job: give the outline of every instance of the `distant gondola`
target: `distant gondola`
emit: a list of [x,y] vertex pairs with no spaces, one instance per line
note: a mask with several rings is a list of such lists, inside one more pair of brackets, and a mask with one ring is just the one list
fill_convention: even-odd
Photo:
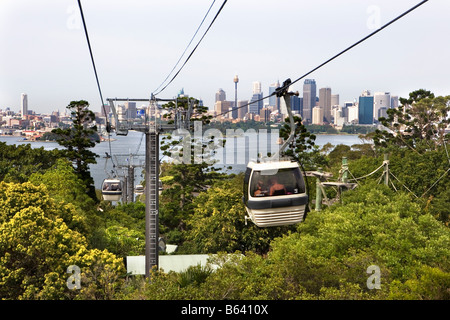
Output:
[[158,191],[159,195],[161,195],[163,190],[164,190],[162,181],[160,179],[159,182]]
[[144,186],[143,186],[140,184],[139,184],[135,186],[135,193],[138,195],[142,195],[144,192]]

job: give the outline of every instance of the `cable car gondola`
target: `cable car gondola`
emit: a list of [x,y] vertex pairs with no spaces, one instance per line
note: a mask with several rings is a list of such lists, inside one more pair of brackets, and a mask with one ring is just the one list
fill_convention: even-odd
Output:
[[139,184],[135,186],[135,194],[140,195],[144,194],[144,186],[140,184]]
[[118,179],[105,179],[102,184],[102,195],[104,200],[107,201],[118,201],[121,199],[122,193],[122,181]]
[[289,78],[283,83],[283,87],[277,88],[276,93],[279,97],[283,96],[285,101],[290,120],[291,131],[289,137],[280,148],[276,154],[264,162],[248,162],[244,180],[243,200],[250,220],[259,227],[265,227],[289,225],[299,223],[303,221],[308,208],[308,195],[306,191],[306,185],[297,162],[286,160],[279,160],[278,155],[287,147],[294,137],[295,131],[295,125],[290,104],[290,97],[293,93],[287,92],[291,82]]
[[308,196],[306,192],[305,184],[298,163],[290,161],[263,162],[262,163],[250,162],[247,167],[244,182],[244,201],[250,220],[260,227],[268,227],[295,224],[303,221],[308,203]]
[[161,195],[163,190],[164,190],[162,181],[160,180],[159,179],[158,191],[159,195]]

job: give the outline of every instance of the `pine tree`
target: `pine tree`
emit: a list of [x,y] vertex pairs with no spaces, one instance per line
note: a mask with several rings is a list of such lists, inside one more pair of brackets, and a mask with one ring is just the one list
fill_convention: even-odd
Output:
[[94,181],[90,174],[89,167],[90,164],[95,164],[97,155],[89,149],[95,146],[95,143],[99,143],[97,132],[97,128],[94,123],[95,115],[89,108],[89,103],[83,99],[79,101],[71,101],[67,108],[71,111],[71,115],[73,123],[72,127],[64,129],[58,128],[53,130],[52,132],[58,135],[57,141],[60,145],[65,147],[64,153],[65,157],[71,161],[74,166],[75,171],[80,179],[84,181],[88,190],[88,194],[94,199],[96,199]]

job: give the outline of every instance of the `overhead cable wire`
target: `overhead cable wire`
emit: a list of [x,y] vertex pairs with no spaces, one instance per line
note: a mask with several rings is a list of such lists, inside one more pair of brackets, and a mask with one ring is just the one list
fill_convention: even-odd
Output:
[[[107,128],[108,139],[110,155],[112,155],[111,148],[110,128],[108,120],[108,115],[107,115],[103,97],[101,89],[97,71],[91,46],[87,28],[81,3],[81,0],[78,0],[78,4],[80,11],[81,16],[87,42],[93,68],[99,93],[102,106],[105,116]],[[113,164],[113,168],[115,165],[111,156],[111,160]]]
[[384,163],[381,165],[376,169],[370,173],[366,175],[356,178],[351,174],[353,178],[354,179],[348,179],[350,180],[354,180],[356,181],[367,177],[374,174],[375,173],[379,170],[384,167],[385,163]]
[[425,196],[442,178],[450,171],[450,168],[448,168],[433,184],[433,185],[428,188],[422,195],[421,197]]
[[187,50],[192,43],[198,32],[203,24],[205,20],[212,8],[215,2],[215,0],[213,0],[212,4],[211,5],[206,13],[196,31],[178,60],[170,72],[160,85],[152,92],[155,92],[161,88],[162,86],[167,80],[173,72],[178,65],[185,54]]
[[192,56],[212,26],[227,2],[227,0],[225,0],[219,9],[215,16],[206,30],[194,48],[189,55],[180,68],[167,84],[160,90],[156,93],[153,95],[157,95],[166,89],[173,81],[178,75]]
[[[393,19],[365,37],[358,41],[353,44],[319,65],[287,85],[287,87],[281,87],[280,90],[287,90],[291,86],[302,79],[334,60],[343,54],[367,40],[372,37],[376,34],[402,18],[424,4],[430,0],[424,0],[422,1]],[[228,111],[222,113],[216,116],[216,117],[247,106],[251,104],[249,104],[238,107]],[[256,101],[250,102],[254,103],[268,98],[277,93],[275,92],[270,95]]]
[[390,171],[389,170],[389,174],[393,176],[391,177],[393,177],[407,190],[413,195],[416,197],[414,198],[420,198],[413,192],[402,182]]

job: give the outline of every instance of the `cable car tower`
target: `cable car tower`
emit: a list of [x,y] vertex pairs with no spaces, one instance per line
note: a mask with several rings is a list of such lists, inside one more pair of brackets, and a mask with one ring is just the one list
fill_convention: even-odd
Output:
[[[113,114],[112,129],[115,129],[116,135],[127,135],[129,130],[139,131],[145,133],[145,141],[146,145],[145,150],[145,238],[146,245],[145,250],[145,276],[149,278],[151,269],[155,267],[158,268],[159,250],[159,246],[158,242],[159,236],[159,139],[159,134],[165,131],[174,131],[182,126],[186,126],[189,119],[189,112],[186,110],[179,110],[175,107],[175,119],[174,124],[163,124],[157,118],[157,102],[168,102],[172,101],[176,102],[176,99],[160,99],[153,96],[149,99],[113,98],[107,98]],[[114,103],[118,101],[128,101],[141,102],[146,101],[149,105],[143,119],[126,118],[126,119],[121,118],[120,119]]]

